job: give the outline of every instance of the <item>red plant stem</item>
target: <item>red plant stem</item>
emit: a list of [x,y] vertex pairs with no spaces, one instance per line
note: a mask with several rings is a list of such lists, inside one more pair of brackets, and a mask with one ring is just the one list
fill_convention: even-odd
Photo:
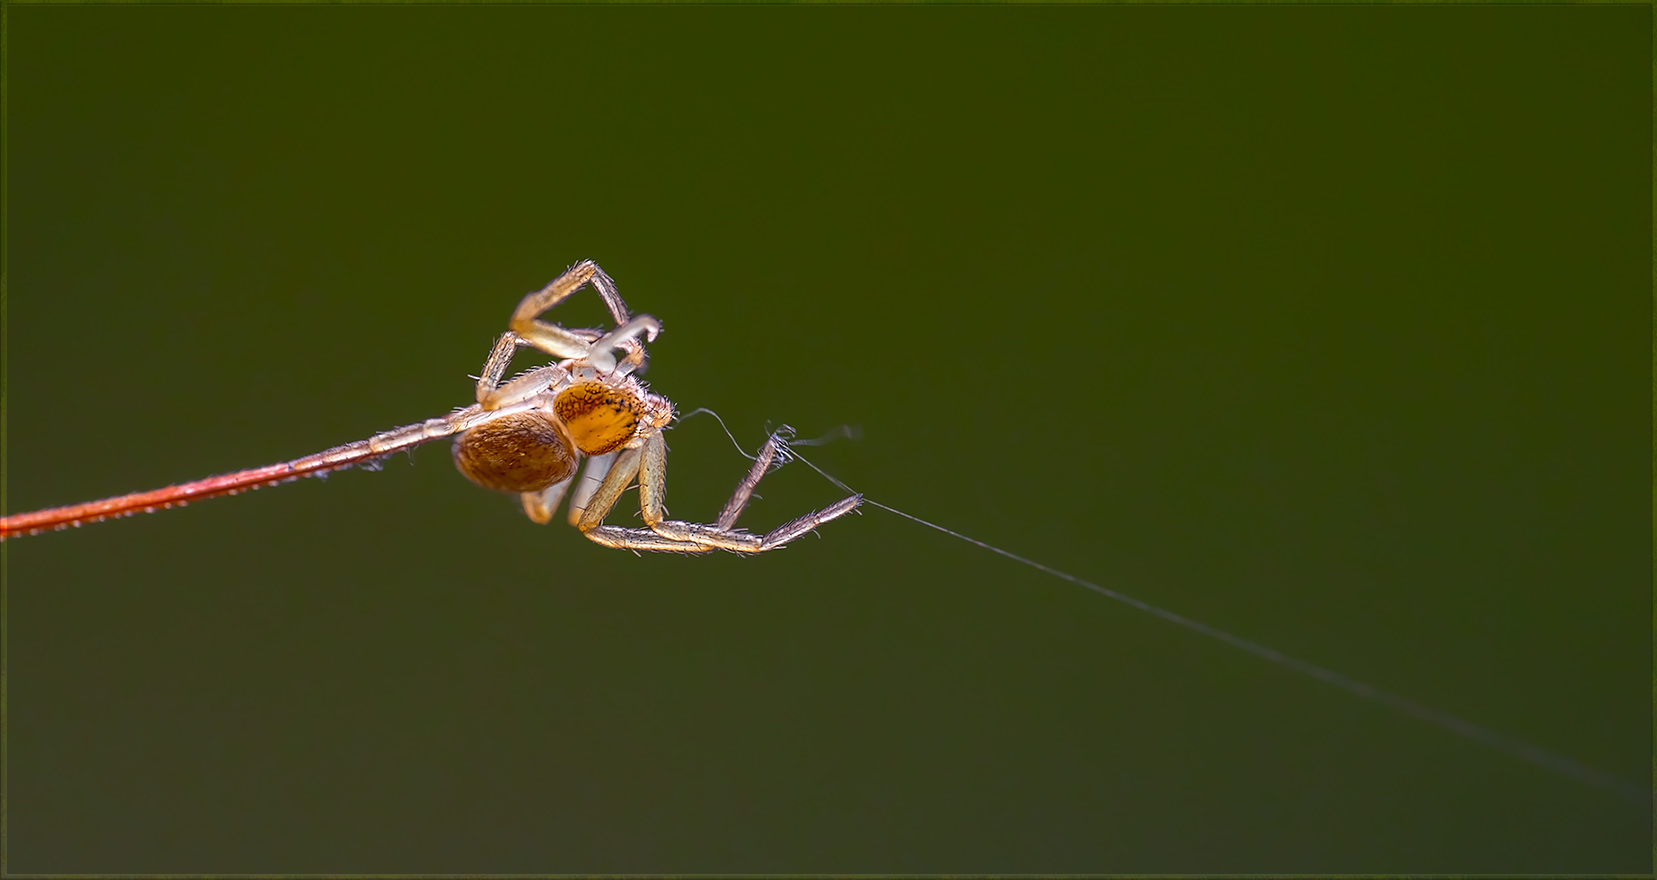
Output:
[[234,494],[312,476],[320,475],[382,457],[385,453],[372,451],[364,441],[287,462],[249,469],[157,489],[71,505],[0,517],[0,539],[27,535],[184,505],[193,501]]
[[183,505],[193,501],[234,494],[364,464],[422,444],[453,435],[491,420],[541,406],[542,400],[532,398],[487,412],[477,405],[462,408],[445,417],[426,420],[286,462],[231,473],[157,489],[71,505],[0,517],[0,540],[71,527]]

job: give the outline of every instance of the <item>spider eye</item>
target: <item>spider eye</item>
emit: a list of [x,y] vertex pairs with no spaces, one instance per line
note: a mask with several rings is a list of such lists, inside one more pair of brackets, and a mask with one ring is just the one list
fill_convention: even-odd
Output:
[[569,478],[575,470],[576,458],[570,437],[557,420],[542,412],[529,411],[499,418],[465,431],[454,443],[453,452],[456,466],[468,479],[485,488],[510,492],[538,492]]
[[644,403],[636,397],[599,382],[583,382],[572,385],[559,393],[554,402],[554,410],[567,428],[577,447],[586,455],[602,455],[619,449],[635,436]]

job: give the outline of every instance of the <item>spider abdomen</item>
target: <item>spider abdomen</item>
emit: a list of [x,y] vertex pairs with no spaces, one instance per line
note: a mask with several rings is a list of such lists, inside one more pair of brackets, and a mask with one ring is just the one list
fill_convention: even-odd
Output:
[[453,452],[457,469],[471,481],[488,489],[520,493],[541,491],[572,476],[576,466],[576,454],[568,430],[551,414],[532,410],[499,418],[466,431],[454,443]]

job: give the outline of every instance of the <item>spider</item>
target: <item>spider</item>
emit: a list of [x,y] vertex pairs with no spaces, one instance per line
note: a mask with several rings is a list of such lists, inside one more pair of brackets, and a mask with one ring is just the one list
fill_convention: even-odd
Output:
[[[786,450],[787,427],[771,435],[713,524],[698,524],[667,519],[664,507],[666,448],[663,433],[675,416],[672,402],[651,392],[633,375],[645,362],[644,341],[654,341],[662,324],[649,314],[630,315],[611,278],[595,262],[585,259],[521,301],[485,363],[476,388],[477,404],[485,412],[528,407],[463,430],[453,444],[455,466],[471,481],[486,488],[519,494],[526,514],[537,523],[548,523],[571,486],[568,520],[589,539],[605,546],[638,551],[702,553],[717,549],[750,554],[773,550],[859,507],[863,496],[854,495],[758,536],[734,527],[760,479]],[[541,320],[540,316],[589,284],[599,294],[617,326],[608,332],[568,328]],[[607,525],[602,522],[636,478],[645,529]],[[518,348],[528,346],[562,360],[524,373],[502,385],[502,375]],[[576,481],[581,458],[587,458],[585,473]]]
[[[520,301],[505,332],[492,349],[477,381],[475,405],[297,459],[154,490],[78,504],[0,517],[0,540],[180,505],[379,461],[393,453],[452,436],[454,461],[463,475],[484,488],[519,494],[525,513],[537,523],[549,523],[565,494],[570,493],[569,521],[589,539],[606,546],[637,551],[703,553],[718,549],[749,555],[774,549],[858,508],[864,498],[856,494],[759,536],[734,527],[758,483],[773,464],[787,459],[788,428],[771,434],[714,524],[697,524],[667,519],[664,505],[666,444],[662,433],[675,418],[672,402],[650,392],[633,375],[646,361],[645,341],[654,341],[662,326],[650,315],[630,315],[612,280],[593,261],[582,261]],[[589,284],[598,292],[617,326],[609,331],[566,328],[539,317]],[[646,529],[607,525],[602,521],[636,479]],[[501,383],[505,371],[519,347],[530,347],[560,359]],[[585,458],[585,474],[576,476]]]

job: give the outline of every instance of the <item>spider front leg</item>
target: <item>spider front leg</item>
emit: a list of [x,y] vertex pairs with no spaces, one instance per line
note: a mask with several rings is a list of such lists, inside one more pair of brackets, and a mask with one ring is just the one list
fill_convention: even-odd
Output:
[[[802,516],[759,537],[733,527],[753,491],[784,447],[787,435],[782,430],[770,436],[714,525],[667,520],[662,502],[665,490],[665,441],[659,432],[648,437],[640,449],[622,452],[576,523],[588,538],[606,546],[639,551],[702,553],[716,548],[749,555],[779,548],[819,526],[853,511],[862,503],[862,495],[854,495],[821,510]],[[635,476],[639,479],[641,510],[648,529],[628,528],[601,524],[603,519]]]
[[[523,342],[557,358],[588,360],[600,373],[631,372],[644,364],[645,352],[637,337],[642,336],[653,342],[662,327],[649,315],[630,316],[611,278],[591,260],[584,260],[571,267],[541,290],[526,295],[513,312],[509,325]],[[584,332],[541,320],[539,316],[559,304],[588,283],[598,292],[617,325],[616,329],[595,339]],[[619,365],[612,354],[617,350],[625,351],[626,356]]]
[[[549,390],[555,390],[570,382],[569,372],[555,364],[550,364],[527,372],[501,386],[501,380],[517,348],[524,343],[517,333],[508,330],[497,341],[480,372],[476,389],[476,401],[486,410],[495,410],[530,398]],[[595,340],[603,335],[598,331],[583,330],[566,332],[592,335]]]
[[[527,372],[502,385],[501,380],[517,348],[527,344],[515,331],[507,331],[497,341],[481,370],[476,389],[476,401],[486,410],[494,410],[529,398],[548,390],[556,391],[569,384],[571,377],[568,370],[558,364],[550,364]],[[607,333],[598,330],[559,328],[574,338],[586,340],[585,361],[601,372],[627,375],[643,363],[643,346],[637,342],[637,336],[646,335],[652,339],[661,326],[651,316],[641,314]],[[626,352],[628,357],[618,364],[612,354],[618,350]]]

